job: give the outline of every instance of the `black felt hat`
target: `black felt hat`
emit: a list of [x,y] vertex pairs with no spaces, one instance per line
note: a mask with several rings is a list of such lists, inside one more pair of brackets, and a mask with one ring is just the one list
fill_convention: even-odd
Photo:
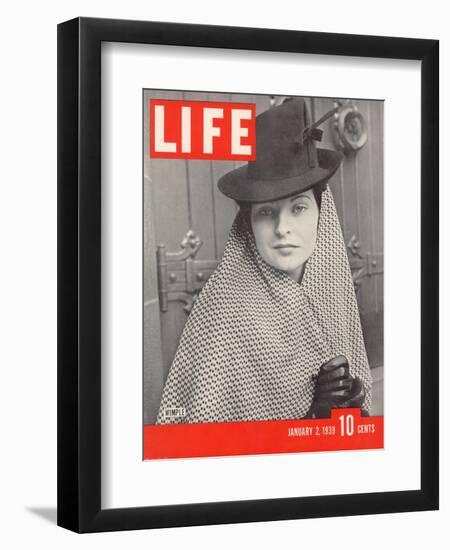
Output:
[[311,125],[307,106],[303,98],[288,99],[283,103],[264,112],[256,117],[256,160],[229,172],[219,179],[218,186],[222,193],[236,201],[245,202],[261,202],[281,199],[311,188],[318,184],[324,183],[336,172],[343,158],[341,153],[333,150],[316,148],[315,141],[320,140],[322,132],[317,128],[318,122]]

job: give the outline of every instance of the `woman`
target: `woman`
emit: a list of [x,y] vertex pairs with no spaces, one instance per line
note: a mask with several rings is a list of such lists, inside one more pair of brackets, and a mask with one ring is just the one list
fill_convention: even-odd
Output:
[[327,180],[335,173],[342,159],[341,154],[331,150],[316,149],[314,141],[321,137],[316,125],[310,125],[306,104],[302,98],[290,100],[259,115],[256,120],[256,160],[223,176],[218,184],[221,191],[238,202],[240,208],[232,227],[221,262],[202,290],[186,323],[163,393],[157,423],[195,423],[270,420],[328,416],[332,407],[361,407],[364,414],[370,414],[371,394],[371,379],[346,250],[331,193],[326,186]]

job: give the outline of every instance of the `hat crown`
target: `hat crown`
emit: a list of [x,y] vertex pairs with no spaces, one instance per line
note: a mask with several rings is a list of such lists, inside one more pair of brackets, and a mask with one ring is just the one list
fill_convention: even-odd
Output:
[[330,149],[316,148],[314,139],[321,140],[321,131],[316,128],[330,116],[324,116],[318,121],[311,125],[306,103],[303,98],[288,99],[280,105],[262,113],[256,117],[256,160],[232,170],[221,176],[217,184],[222,193],[239,202],[261,202],[281,199],[309,189],[316,185],[324,185],[337,170],[343,158],[341,153]]
[[267,179],[272,180],[288,178],[300,175],[317,166],[318,161],[315,144],[311,138],[304,139],[304,131],[310,124],[310,119],[306,101],[302,98],[288,99],[283,103],[264,112],[256,117],[256,160],[248,163],[248,178],[253,179]]

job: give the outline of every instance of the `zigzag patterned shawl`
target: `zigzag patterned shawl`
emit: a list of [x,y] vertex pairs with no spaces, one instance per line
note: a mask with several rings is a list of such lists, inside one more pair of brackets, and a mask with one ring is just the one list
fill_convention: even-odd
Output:
[[[323,192],[315,250],[307,263],[301,284],[266,263],[258,253],[252,233],[243,215],[238,213],[231,229],[222,260],[203,288],[188,318],[164,388],[157,423],[203,423],[302,418],[308,413],[314,394],[314,378],[323,363],[338,355],[345,355],[349,362],[351,375],[360,377],[366,389],[365,411],[370,413],[371,397],[371,378],[349,264],[340,226],[331,192],[327,189]],[[185,416],[175,418],[165,412],[175,407],[184,409]]]

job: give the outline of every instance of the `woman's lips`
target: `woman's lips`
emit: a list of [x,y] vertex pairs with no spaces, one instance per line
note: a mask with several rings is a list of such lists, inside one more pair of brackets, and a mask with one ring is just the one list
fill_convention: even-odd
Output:
[[294,251],[300,247],[296,245],[290,244],[278,244],[273,247],[277,252],[279,254],[282,256],[288,256],[292,255]]
[[295,248],[299,248],[299,246],[291,244],[277,244],[273,246],[273,248],[278,249],[286,249]]

